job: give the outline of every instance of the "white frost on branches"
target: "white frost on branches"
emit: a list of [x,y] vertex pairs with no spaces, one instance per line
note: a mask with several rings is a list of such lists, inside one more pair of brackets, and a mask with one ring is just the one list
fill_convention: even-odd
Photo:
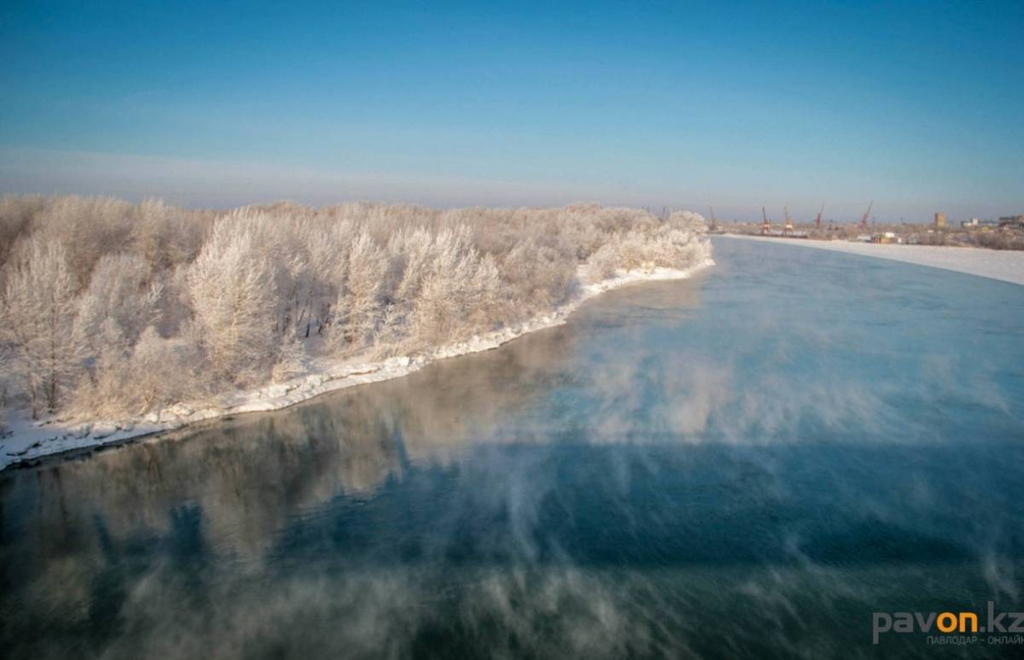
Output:
[[711,257],[702,216],[680,212],[663,221],[642,210],[583,205],[551,209],[465,209],[441,211],[406,205],[352,204],[315,209],[285,202],[221,212],[179,209],[151,199],[137,206],[116,199],[68,197],[7,197],[0,200],[0,355],[5,362],[2,401],[41,414],[137,416],[177,403],[306,375],[316,360],[407,355],[438,349],[554,312],[575,295],[580,268],[593,283],[626,271],[691,268]]

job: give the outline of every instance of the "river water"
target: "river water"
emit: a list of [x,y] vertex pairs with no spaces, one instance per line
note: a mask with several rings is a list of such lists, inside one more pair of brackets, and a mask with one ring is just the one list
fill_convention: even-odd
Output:
[[1021,657],[1024,646],[983,640],[967,647],[937,646],[924,634],[884,633],[872,644],[873,612],[971,612],[1024,611],[1024,287],[923,267],[789,246],[716,239],[716,267],[688,281],[643,284],[605,294],[582,307],[564,326],[536,333],[493,351],[444,361],[401,379],[343,391],[276,413],[249,415],[79,458],[0,474],[0,655],[8,658],[389,657]]

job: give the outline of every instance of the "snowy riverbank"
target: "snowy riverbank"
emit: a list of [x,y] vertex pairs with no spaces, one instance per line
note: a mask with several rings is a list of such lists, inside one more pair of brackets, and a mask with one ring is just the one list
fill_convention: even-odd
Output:
[[619,272],[616,276],[595,284],[585,284],[581,282],[573,299],[550,314],[541,315],[521,324],[438,349],[426,355],[396,357],[376,362],[363,358],[335,361],[320,360],[314,363],[306,375],[246,392],[227,393],[212,401],[181,403],[138,419],[118,421],[102,420],[51,419],[37,422],[13,414],[8,420],[6,432],[0,439],[0,470],[19,464],[31,464],[44,457],[119,444],[144,436],[171,430],[202,421],[234,414],[282,409],[329,392],[403,376],[416,371],[436,360],[493,349],[528,333],[562,324],[581,303],[604,292],[632,284],[652,281],[685,279],[715,263],[709,259],[693,268],[681,270],[657,268],[652,271]]
[[731,234],[721,235],[725,238],[769,242],[779,244],[807,247],[893,260],[963,273],[1017,284],[1024,285],[1024,251],[1001,251],[982,248],[861,243],[845,241],[828,241],[787,239]]

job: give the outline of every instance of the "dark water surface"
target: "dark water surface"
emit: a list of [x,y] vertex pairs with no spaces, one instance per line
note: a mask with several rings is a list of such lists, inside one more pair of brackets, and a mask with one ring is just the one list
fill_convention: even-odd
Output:
[[397,657],[1024,657],[1024,645],[934,646],[921,634],[885,634],[872,646],[872,611],[972,611],[1024,609],[1024,287],[921,267],[782,245],[725,241],[716,243],[717,267],[691,281],[649,284],[612,292],[585,306],[564,326],[529,336],[495,351],[441,362],[409,377],[329,395],[286,411],[249,416],[83,458],[0,474],[0,655],[8,658]]

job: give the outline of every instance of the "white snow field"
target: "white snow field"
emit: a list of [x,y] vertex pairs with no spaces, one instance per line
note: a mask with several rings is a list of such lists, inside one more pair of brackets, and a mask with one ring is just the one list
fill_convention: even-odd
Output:
[[785,239],[746,235],[726,234],[721,236],[731,239],[758,241],[835,251],[898,261],[968,274],[1017,284],[1024,285],[1024,251],[1002,251],[983,248],[860,243],[845,241],[827,241],[796,239]]
[[616,275],[594,284],[586,284],[586,266],[579,266],[577,294],[552,313],[540,315],[526,322],[415,356],[394,357],[375,362],[363,357],[340,360],[321,359],[314,361],[307,375],[245,392],[232,392],[208,401],[181,403],[147,415],[142,420],[74,422],[55,419],[33,422],[25,412],[13,414],[7,421],[7,436],[0,439],[0,470],[21,463],[31,463],[48,456],[112,445],[214,418],[242,413],[275,410],[291,406],[325,393],[367,383],[377,382],[407,375],[437,360],[492,349],[528,333],[562,324],[581,303],[607,291],[629,285],[652,281],[685,279],[713,265],[714,261],[710,258],[688,269],[655,268],[650,270],[618,271]]

